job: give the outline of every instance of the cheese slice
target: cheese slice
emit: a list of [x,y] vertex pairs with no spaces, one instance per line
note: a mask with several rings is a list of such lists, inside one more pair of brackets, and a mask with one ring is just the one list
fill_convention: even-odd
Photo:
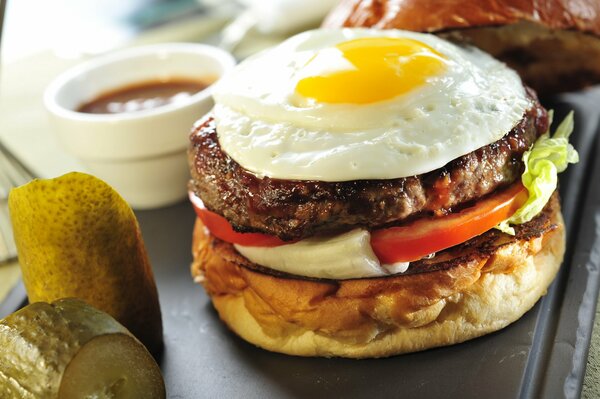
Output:
[[259,247],[235,245],[238,252],[254,263],[279,271],[299,276],[340,280],[346,279],[387,276],[387,275],[405,272],[408,267],[408,262],[402,262],[391,265],[381,265],[373,251],[370,242],[370,233],[363,229],[355,229],[342,234],[330,237],[313,237],[291,244],[274,247]]

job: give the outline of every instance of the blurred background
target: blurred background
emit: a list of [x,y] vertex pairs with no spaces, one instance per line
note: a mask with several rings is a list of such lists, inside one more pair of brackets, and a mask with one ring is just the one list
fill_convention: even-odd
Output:
[[53,78],[65,70],[87,58],[123,47],[165,42],[200,42],[216,45],[229,51],[239,60],[265,48],[276,44],[295,33],[319,26],[324,17],[338,0],[238,0],[53,0],[0,0],[6,6],[2,38],[0,63],[0,142],[14,154],[39,177],[51,177],[73,170],[83,170],[76,160],[64,153],[48,130],[46,113],[42,103],[43,90]]
[[2,49],[3,63],[8,63],[44,50],[51,50],[57,57],[72,58],[101,53],[125,45],[141,35],[150,31],[156,31],[148,41],[170,40],[219,42],[222,28],[235,21],[234,30],[242,34],[247,32],[253,39],[267,42],[278,41],[296,32],[318,26],[326,13],[338,1],[334,0],[306,0],[302,1],[284,0],[126,0],[2,0],[7,4]]

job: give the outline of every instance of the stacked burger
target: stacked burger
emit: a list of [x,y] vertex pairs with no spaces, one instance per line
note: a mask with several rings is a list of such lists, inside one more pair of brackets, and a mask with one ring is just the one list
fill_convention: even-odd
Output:
[[395,30],[334,29],[308,31],[245,61],[215,86],[213,111],[195,125],[190,138],[190,198],[198,216],[194,233],[192,275],[204,286],[222,320],[242,338],[261,347],[283,353],[306,356],[381,357],[461,342],[502,328],[519,318],[545,293],[563,259],[565,236],[557,193],[557,174],[578,158],[568,139],[573,123],[569,116],[552,135],[549,131],[551,117],[514,71],[477,48],[457,46],[432,35]]

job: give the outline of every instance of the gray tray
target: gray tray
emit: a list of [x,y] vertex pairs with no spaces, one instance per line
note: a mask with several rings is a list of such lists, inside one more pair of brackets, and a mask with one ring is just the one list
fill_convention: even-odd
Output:
[[[195,216],[187,203],[155,211],[145,211],[137,213],[157,279],[164,322],[166,349],[161,363],[170,398],[336,398],[398,398],[537,398],[578,397],[581,391],[598,291],[600,258],[600,165],[596,158],[600,151],[596,138],[600,116],[600,89],[558,97],[546,102],[546,106],[556,108],[558,121],[571,109],[576,110],[576,130],[572,139],[581,156],[581,162],[561,176],[561,195],[569,239],[565,261],[557,278],[544,298],[520,320],[499,332],[458,345],[384,359],[362,360],[297,358],[268,352],[246,343],[227,330],[219,320],[202,288],[192,283],[189,272],[192,228]],[[24,300],[23,288],[19,285],[0,307],[0,316],[17,308]]]

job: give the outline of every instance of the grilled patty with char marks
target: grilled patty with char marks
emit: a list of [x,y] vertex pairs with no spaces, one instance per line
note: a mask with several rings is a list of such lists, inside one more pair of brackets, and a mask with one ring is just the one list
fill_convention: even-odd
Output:
[[398,225],[422,216],[443,216],[516,181],[524,171],[522,155],[548,127],[548,117],[533,91],[527,90],[532,103],[520,122],[500,140],[453,160],[441,168],[422,175],[382,180],[363,180],[340,182],[302,181],[260,178],[241,166],[221,150],[214,120],[209,116],[196,124],[192,132],[189,159],[192,176],[189,189],[201,198],[208,209],[224,216],[238,232],[259,232],[276,236],[284,240],[297,240],[320,234],[331,234],[359,227],[371,230]]

